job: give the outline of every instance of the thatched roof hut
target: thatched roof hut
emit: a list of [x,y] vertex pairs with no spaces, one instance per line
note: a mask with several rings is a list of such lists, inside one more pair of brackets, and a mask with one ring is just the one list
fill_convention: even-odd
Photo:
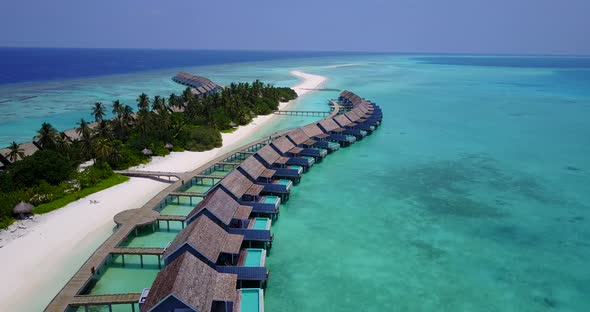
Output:
[[230,128],[231,127],[234,128],[238,126],[237,124],[232,121],[229,123]]
[[172,150],[174,146],[170,143],[166,143],[165,148],[169,150]]
[[20,203],[16,205],[13,209],[13,214],[15,215],[19,215],[32,213],[34,207],[32,204],[24,202],[20,202]]
[[206,210],[215,218],[228,227],[232,220],[237,219],[248,219],[253,207],[241,205],[230,196],[226,191],[221,188],[217,187],[187,215],[187,223],[189,224],[197,217]]
[[153,283],[145,302],[141,308],[141,312],[152,311],[169,311],[179,309],[190,311],[207,312],[214,311],[231,312],[237,297],[236,287],[237,283],[237,275],[231,274],[219,273],[189,253],[184,253],[158,273],[157,277]]
[[244,172],[255,180],[257,180],[261,177],[267,179],[271,179],[275,175],[276,171],[271,169],[268,169],[260,162],[254,157],[248,157],[240,164],[239,168],[241,168]]
[[257,196],[262,192],[263,187],[264,186],[252,183],[247,177],[243,175],[240,171],[234,170],[223,179],[220,183],[230,194],[234,195],[236,199],[241,199],[244,195]]
[[145,156],[149,156],[153,155],[153,153],[150,149],[146,148],[145,147],[142,151],[142,152]]
[[163,255],[165,262],[169,263],[184,253],[189,252],[193,254],[203,261],[212,266],[216,264],[222,254],[237,255],[239,254],[243,239],[242,235],[229,234],[228,232],[206,216],[202,215],[197,218],[179,233],[167,248]]

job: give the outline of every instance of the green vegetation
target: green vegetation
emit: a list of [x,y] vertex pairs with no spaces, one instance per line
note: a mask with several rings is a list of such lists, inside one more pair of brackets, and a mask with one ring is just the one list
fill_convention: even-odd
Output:
[[[297,95],[291,88],[279,88],[257,81],[250,83],[234,83],[214,94],[202,97],[195,96],[188,87],[180,96],[172,94],[167,98],[155,96],[151,99],[144,93],[137,97],[137,111],[116,99],[111,105],[112,119],[106,119],[107,107],[101,102],[93,103],[91,112],[95,122],[90,123],[84,119],[79,121],[75,139],[58,130],[48,123],[43,123],[34,139],[42,150],[26,158],[16,142],[10,146],[9,160],[23,159],[16,162],[0,175],[0,228],[4,228],[14,221],[12,217],[12,208],[22,200],[36,206],[34,213],[46,213],[75,200],[124,181],[127,179],[114,174],[111,168],[122,169],[149,161],[149,155],[165,156],[172,151],[202,151],[222,146],[221,131],[232,132],[232,126],[245,125],[258,115],[271,113],[278,108],[279,101],[296,99]],[[95,165],[81,172],[76,169],[86,160],[95,160]]]

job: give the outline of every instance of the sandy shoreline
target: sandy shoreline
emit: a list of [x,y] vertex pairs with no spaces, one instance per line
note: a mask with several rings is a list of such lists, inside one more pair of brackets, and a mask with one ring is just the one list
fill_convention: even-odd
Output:
[[[141,178],[131,178],[131,180],[81,199],[55,211],[15,225],[10,230],[0,231],[0,275],[3,281],[0,291],[0,311],[41,311],[51,299],[100,244],[112,233],[114,225],[112,219],[115,214],[124,210],[140,207],[169,184]],[[149,164],[138,166],[132,169],[139,170],[181,172],[193,170],[233,147],[246,143],[256,131],[277,116],[271,115],[256,117],[250,124],[240,127],[232,133],[222,134],[223,147],[203,152],[176,152],[164,157],[154,157]],[[295,71],[289,73],[303,80],[293,88],[300,97],[325,84],[326,77]],[[295,102],[280,103],[280,109],[285,109]],[[90,204],[90,200],[97,200],[98,204]]]

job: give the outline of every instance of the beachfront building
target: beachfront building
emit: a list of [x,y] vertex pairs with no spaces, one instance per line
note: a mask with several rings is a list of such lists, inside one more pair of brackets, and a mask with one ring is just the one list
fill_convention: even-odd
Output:
[[239,293],[236,289],[237,275],[233,274],[220,273],[215,270],[190,253],[183,253],[158,273],[152,286],[147,293],[144,303],[140,305],[140,312],[168,312],[172,311],[195,312],[234,312],[234,306],[239,306]]
[[20,161],[25,157],[32,155],[39,150],[38,146],[32,142],[29,142],[20,144],[18,148],[22,155],[18,152],[14,159],[10,155],[12,150],[9,148],[0,149],[0,169],[6,168],[16,161]]
[[240,285],[247,283],[256,286],[263,287],[268,277],[268,271],[265,266],[266,256],[266,249],[248,248],[242,249],[243,236],[229,233],[206,216],[203,215],[198,217],[179,233],[165,250],[163,256],[164,262],[168,265],[184,253],[189,253],[220,273],[228,273],[237,274]]
[[275,177],[280,178],[284,178],[289,179],[297,183],[300,181],[302,174],[304,169],[303,166],[287,164],[289,158],[279,155],[271,146],[267,145],[256,152],[253,156],[268,169],[275,170]]
[[308,136],[300,129],[295,129],[286,134],[286,138],[294,145],[299,148],[303,148],[302,155],[306,155],[313,156],[317,162],[321,161],[328,153],[328,148],[323,148],[314,146],[317,142],[313,140]]
[[209,193],[207,197],[196,206],[187,216],[186,222],[188,225],[202,215],[206,216],[229,233],[243,235],[243,239],[250,247],[255,246],[259,246],[265,249],[272,246],[273,236],[270,230],[272,221],[270,219],[261,217],[251,217],[252,207],[240,204],[236,201],[223,189],[218,187]]
[[218,187],[220,187],[235,200],[240,204],[250,206],[252,207],[252,213],[257,216],[267,216],[273,219],[277,217],[279,212],[279,206],[281,202],[281,198],[273,195],[262,195],[262,192],[265,186],[254,183],[238,170],[233,170],[219,183]]
[[254,157],[248,157],[236,168],[252,182],[258,184],[263,185],[263,193],[280,196],[283,201],[288,199],[293,182],[288,179],[278,179],[274,177],[276,171],[267,168]]
[[208,96],[222,91],[223,87],[219,85],[204,77],[189,74],[185,72],[180,72],[172,78],[172,80],[183,85],[190,87],[193,94],[200,97],[204,96]]
[[281,137],[274,140],[269,144],[280,156],[289,158],[286,163],[288,165],[295,165],[302,166],[305,172],[311,168],[315,162],[314,156],[304,155],[304,149],[297,147],[285,137]]

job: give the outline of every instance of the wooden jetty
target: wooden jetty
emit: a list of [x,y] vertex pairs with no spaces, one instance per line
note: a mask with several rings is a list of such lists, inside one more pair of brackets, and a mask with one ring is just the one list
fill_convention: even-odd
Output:
[[273,112],[274,114],[279,115],[303,116],[304,116],[325,117],[330,115],[332,113],[329,111],[305,111],[285,110],[278,110]]

